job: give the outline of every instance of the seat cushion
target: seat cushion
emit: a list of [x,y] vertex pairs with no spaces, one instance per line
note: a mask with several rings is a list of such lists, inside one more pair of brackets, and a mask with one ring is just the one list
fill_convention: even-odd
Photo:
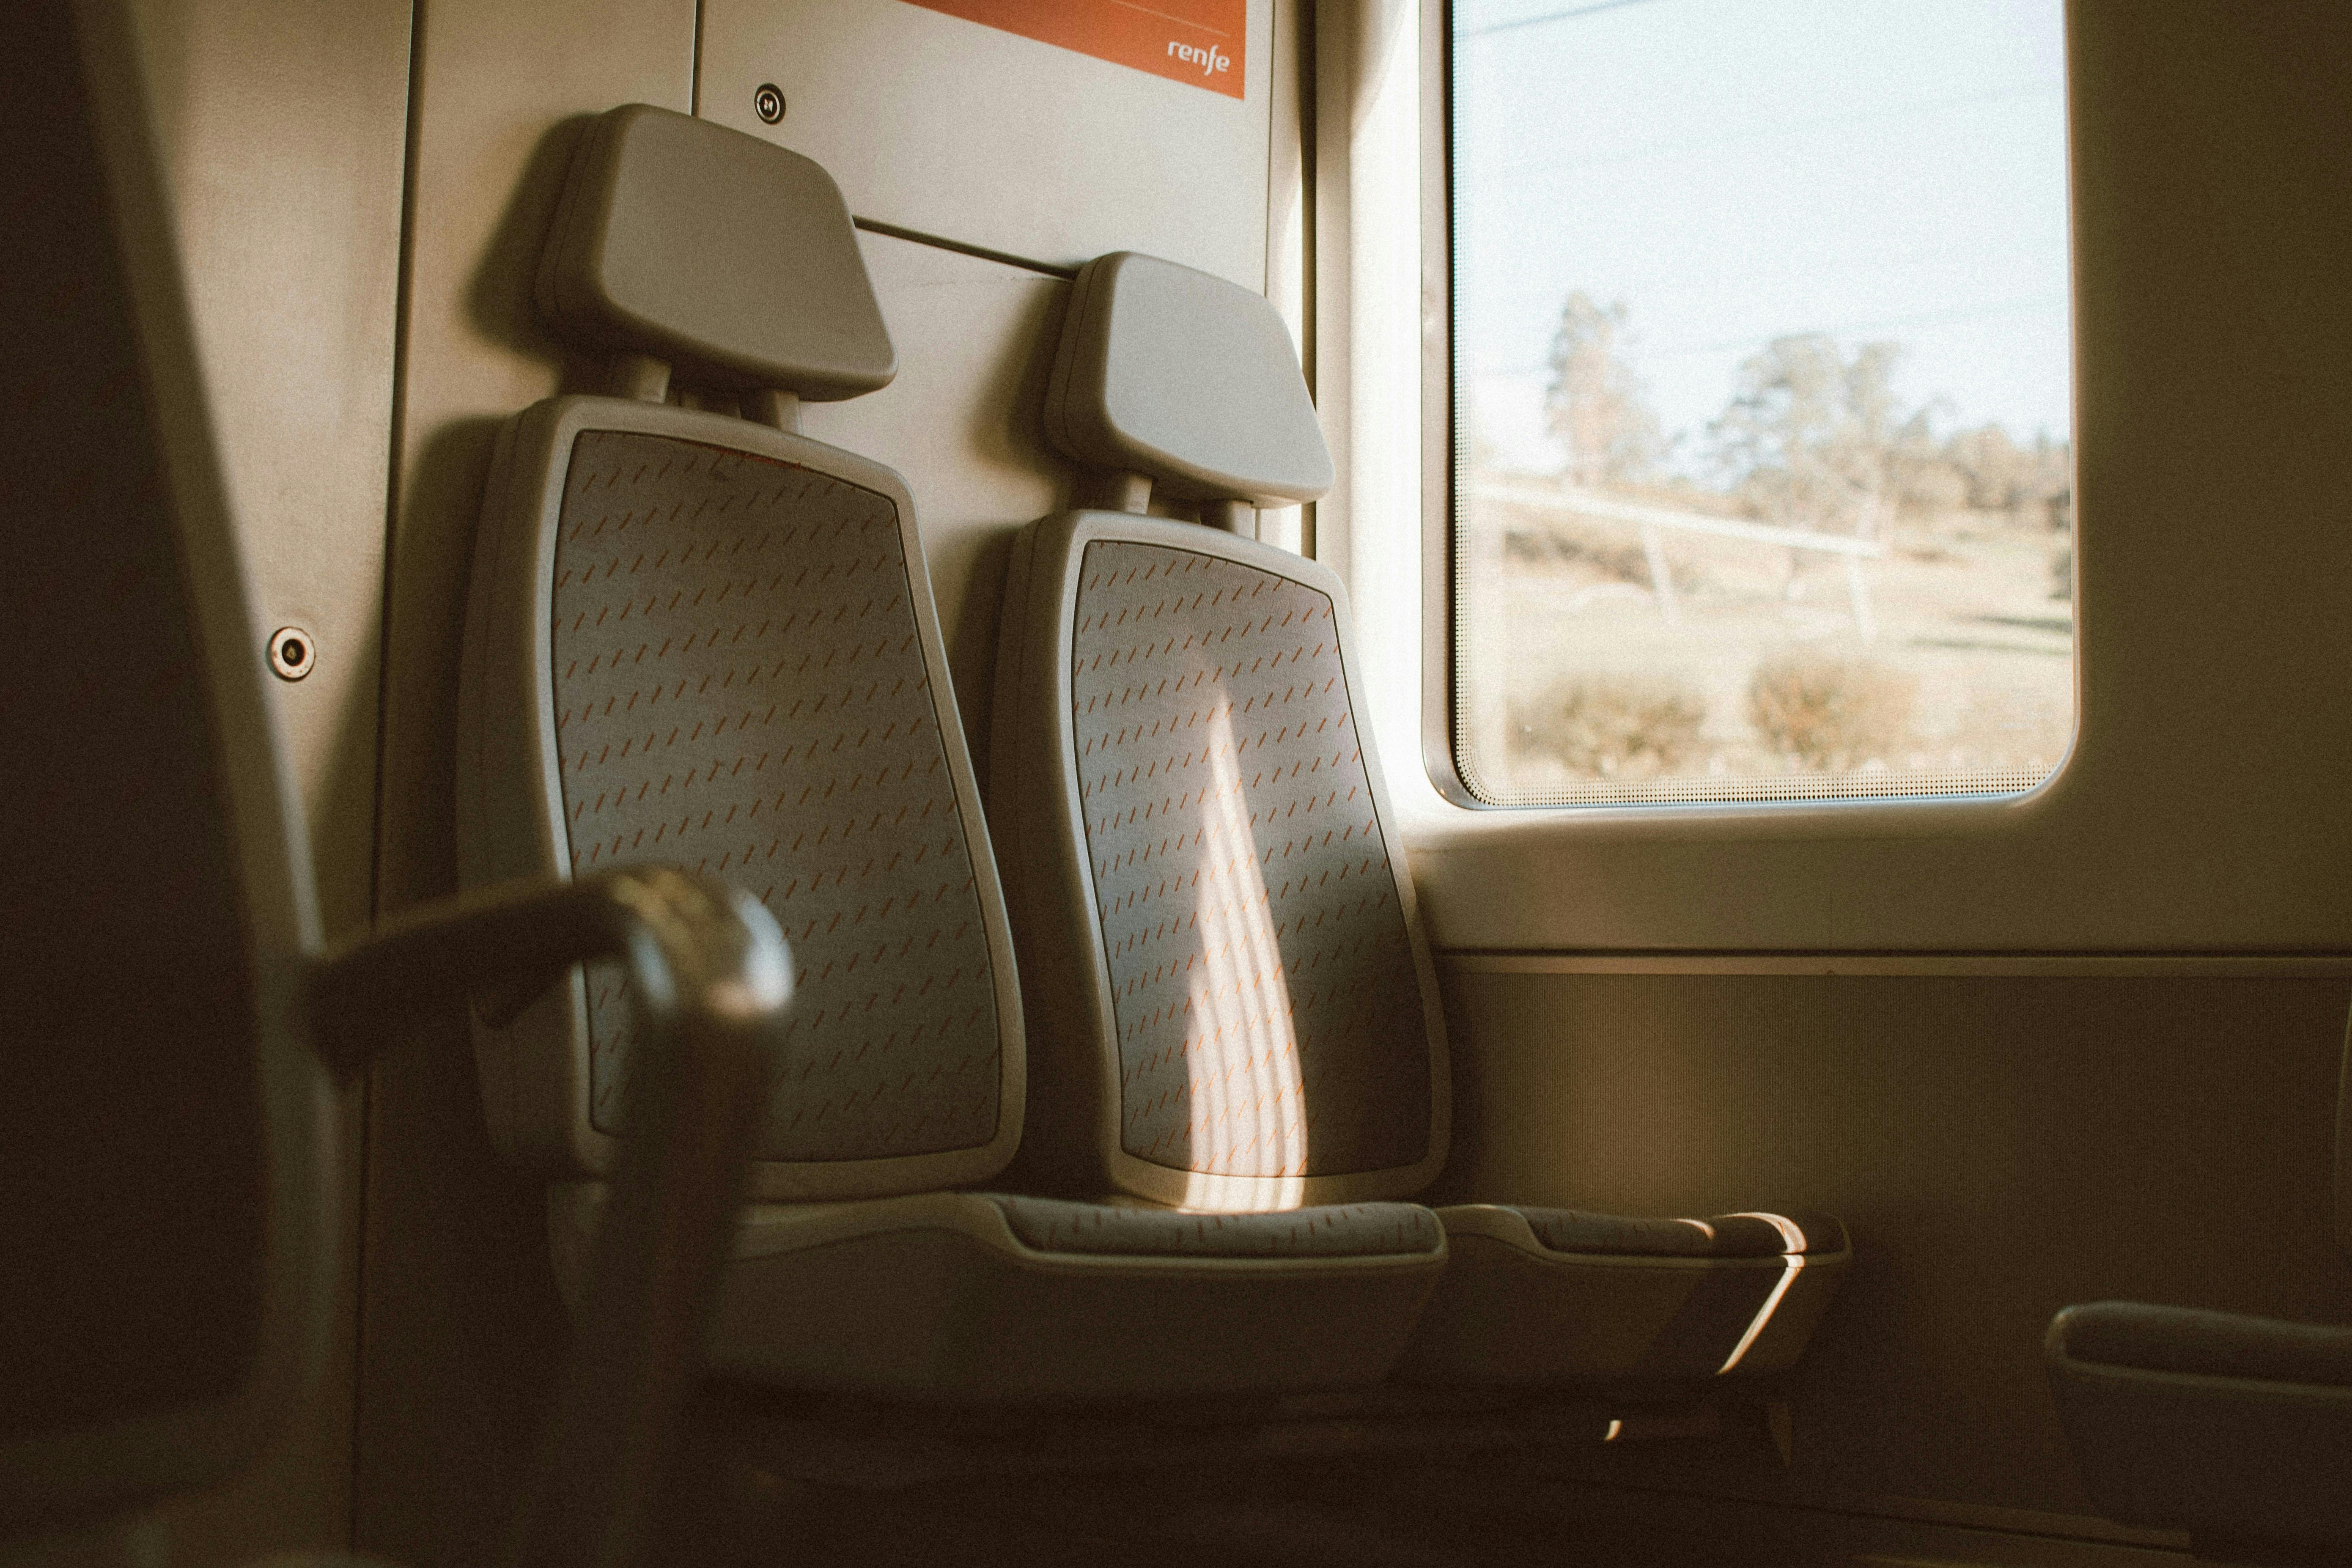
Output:
[[2126,1523],[2189,1531],[2202,1546],[2257,1543],[2325,1550],[2330,1562],[2352,1542],[2352,1330],[2170,1307],[2106,1301],[2065,1309],[2053,1319],[2044,1346],[2051,1384],[2084,1482],[2101,1511]]
[[1145,1257],[1304,1258],[1428,1254],[1443,1249],[1444,1230],[1433,1211],[1411,1204],[1372,1203],[1254,1214],[1212,1214],[1009,1195],[991,1195],[1017,1239],[1037,1251]]
[[1846,1250],[1845,1232],[1836,1220],[1816,1215],[1798,1217],[1748,1212],[1699,1219],[1618,1216],[1570,1209],[1505,1205],[1524,1219],[1538,1243],[1554,1252],[1654,1257],[1717,1258],[1776,1258],[1791,1253],[1832,1253]]
[[[709,1346],[714,1369],[743,1382],[943,1404],[1066,1404],[1288,1393],[1378,1384],[1393,1367],[1446,1258],[1444,1233],[1431,1211],[1391,1203],[1275,1214],[1212,1215],[959,1191],[829,1205],[754,1205],[745,1212]],[[552,1189],[551,1219],[560,1277],[569,1293],[583,1276],[603,1187],[571,1183]]]
[[1572,1210],[1472,1204],[1436,1211],[1447,1232],[1449,1262],[1400,1371],[1412,1381],[1509,1384],[1625,1382],[1680,1384],[1783,1370],[1800,1355],[1852,1258],[1842,1226],[1824,1218],[1738,1214],[1704,1221],[1607,1215]]

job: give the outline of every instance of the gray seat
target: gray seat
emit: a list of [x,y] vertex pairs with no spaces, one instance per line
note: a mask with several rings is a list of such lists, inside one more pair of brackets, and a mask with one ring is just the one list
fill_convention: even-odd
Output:
[[[1026,986],[1033,1071],[1025,1170],[1049,1189],[1234,1212],[1409,1198],[1443,1169],[1451,1119],[1444,1021],[1370,732],[1341,582],[1328,568],[1240,534],[1252,508],[1310,500],[1331,483],[1331,467],[1285,329],[1266,302],[1245,289],[1163,260],[1125,252],[1095,260],[1077,278],[1049,384],[1046,430],[1119,509],[1066,510],[1031,525],[1015,543],[1005,590],[992,757],[991,797]],[[1784,1369],[1802,1348],[1851,1257],[1835,1222],[1756,1214],[1706,1221],[1618,1219],[1560,1210],[1475,1205],[1440,1210],[1451,1258],[1401,1370],[1412,1379],[1490,1384],[1703,1379]],[[1199,521],[1142,515],[1155,495]]]
[[[2067,1307],[2054,1317],[2045,1341],[2046,1366],[2074,1457],[2092,1497],[2105,1513],[2127,1523],[2188,1531],[2201,1553],[2263,1561],[2340,1562],[2352,1547],[2352,1329],[2121,1300]],[[2336,1198],[2338,1244],[2352,1258],[2352,1028],[2347,1028],[2345,1081],[2339,1087]]]
[[[519,1563],[631,1563],[688,1392],[751,1131],[732,1107],[756,1088],[789,991],[787,950],[766,913],[709,883],[659,868],[499,890],[411,912],[341,952],[321,953],[307,844],[262,690],[268,679],[216,459],[125,7],[39,4],[11,13],[9,92],[0,95],[0,208],[45,220],[0,227],[0,293],[39,303],[0,319],[0,379],[11,400],[0,443],[9,477],[14,570],[0,581],[0,647],[11,680],[15,820],[0,846],[0,1026],[10,1078],[0,1105],[0,1556],[10,1562],[163,1561],[152,1505],[233,1478],[257,1460],[319,1380],[334,1330],[334,1077],[352,1074],[423,1005],[447,1006],[468,987],[525,996],[577,958],[617,956],[661,1005],[646,1021],[649,1050],[623,1114],[628,1146],[542,1473],[523,1501],[508,1554]],[[143,1510],[138,1537],[101,1539]]]
[[[1378,1380],[1391,1366],[1444,1256],[1441,1229],[1406,1207],[1339,1215],[1324,1231],[1277,1221],[1171,1226],[1111,1207],[1058,1211],[966,1188],[997,1175],[1021,1142],[1028,1086],[1022,1003],[991,844],[955,707],[910,495],[890,469],[793,431],[799,400],[848,397],[887,383],[896,362],[842,196],[817,164],[762,141],[668,111],[630,105],[601,117],[576,153],[541,272],[541,308],[565,338],[609,355],[625,396],[562,395],[525,411],[504,432],[486,499],[470,593],[460,721],[459,847],[469,883],[676,859],[763,900],[793,944],[799,985],[759,1136],[752,1192],[711,1344],[720,1368],[760,1383],[932,1401],[1058,1401],[1281,1391]],[[632,1046],[631,1002],[618,975],[591,968],[508,1026],[478,1030],[486,1107],[503,1149],[548,1175],[558,1278],[577,1279],[613,1152],[609,1104]],[[673,376],[698,407],[664,402]]]

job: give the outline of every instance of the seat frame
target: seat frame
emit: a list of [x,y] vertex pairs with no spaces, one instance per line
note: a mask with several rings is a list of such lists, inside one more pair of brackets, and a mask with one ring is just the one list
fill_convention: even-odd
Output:
[[[1449,1258],[1444,1237],[1429,1251],[1309,1256],[1234,1256],[1048,1251],[1023,1243],[988,1194],[934,1192],[836,1204],[749,1205],[740,1217],[710,1341],[712,1368],[757,1386],[835,1393],[932,1407],[1044,1407],[1167,1403],[1171,1376],[1186,1399],[1381,1388],[1377,1373],[1397,1363]],[[569,1299],[586,1287],[603,1184],[576,1182],[551,1189],[551,1227],[557,1279]],[[878,1269],[890,1277],[889,1299],[878,1302],[868,1283]],[[1351,1331],[1331,1331],[1342,1313]]]

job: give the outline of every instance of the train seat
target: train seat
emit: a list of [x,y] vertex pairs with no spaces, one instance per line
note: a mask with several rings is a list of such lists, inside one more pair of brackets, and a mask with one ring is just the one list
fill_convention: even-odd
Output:
[[[2112,1518],[2137,1525],[2189,1531],[2200,1555],[2253,1562],[2342,1562],[2352,1542],[2352,1329],[2129,1301],[2104,1301],[2066,1308],[2054,1317],[2044,1342],[2047,1371],[2074,1457],[2094,1500]],[[2345,1071],[2338,1091],[2336,1200],[2338,1245],[2352,1258],[2352,1026],[2347,1026]]]
[[[558,395],[518,416],[501,434],[477,543],[463,663],[458,792],[462,868],[468,884],[673,860],[751,893],[772,910],[793,947],[797,987],[710,1351],[719,1368],[752,1382],[918,1400],[1085,1400],[1289,1391],[1379,1380],[1395,1359],[1444,1259],[1440,1227],[1411,1205],[1366,1205],[1310,1226],[1288,1215],[1204,1222],[964,1190],[1000,1173],[1022,1139],[1025,1085],[1023,1013],[994,859],[957,715],[910,494],[889,468],[795,432],[799,401],[847,398],[886,384],[897,363],[842,195],[818,164],[750,135],[638,104],[592,121],[574,155],[538,277],[541,311],[569,342],[609,357],[618,395]],[[631,999],[617,970],[592,966],[500,1028],[477,1022],[484,1100],[501,1147],[549,1174],[551,1247],[567,1289],[588,1253],[614,1146],[611,1109],[632,1047]]]
[[[1332,483],[1332,468],[1285,327],[1266,301],[1244,289],[1160,259],[1123,252],[1090,262],[1076,279],[1048,384],[1047,432],[1092,478],[1110,510],[1070,510],[1033,523],[1016,542],[1005,589],[989,787],[1024,982],[1033,1074],[1024,1168],[1042,1188],[1209,1210],[1271,1210],[1411,1197],[1444,1166],[1450,1122],[1446,1027],[1370,732],[1340,579],[1326,567],[1237,532],[1253,508],[1312,500]],[[1755,1214],[1702,1220],[1628,1219],[1554,1209],[1472,1205],[1439,1210],[1451,1258],[1401,1371],[1412,1379],[1493,1385],[1689,1379],[1782,1369],[1796,1358],[1851,1258],[1836,1222]],[[1198,512],[1199,522],[1142,515],[1153,497]]]

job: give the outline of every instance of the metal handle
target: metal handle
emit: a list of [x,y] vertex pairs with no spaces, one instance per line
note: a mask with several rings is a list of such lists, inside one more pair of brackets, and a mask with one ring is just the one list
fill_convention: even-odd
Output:
[[692,1388],[763,1109],[772,1047],[792,990],[789,952],[772,919],[757,900],[709,879],[657,868],[631,868],[571,882],[499,888],[397,917],[373,936],[322,962],[309,985],[314,1039],[329,1062],[346,1074],[363,1065],[420,1005],[460,986],[496,989],[495,1011],[510,1015],[580,960],[617,955],[628,963],[640,1030],[625,1088],[625,1134],[598,1238],[596,1258],[555,1407],[505,1556],[515,1568],[619,1568],[639,1558],[648,1518]]

